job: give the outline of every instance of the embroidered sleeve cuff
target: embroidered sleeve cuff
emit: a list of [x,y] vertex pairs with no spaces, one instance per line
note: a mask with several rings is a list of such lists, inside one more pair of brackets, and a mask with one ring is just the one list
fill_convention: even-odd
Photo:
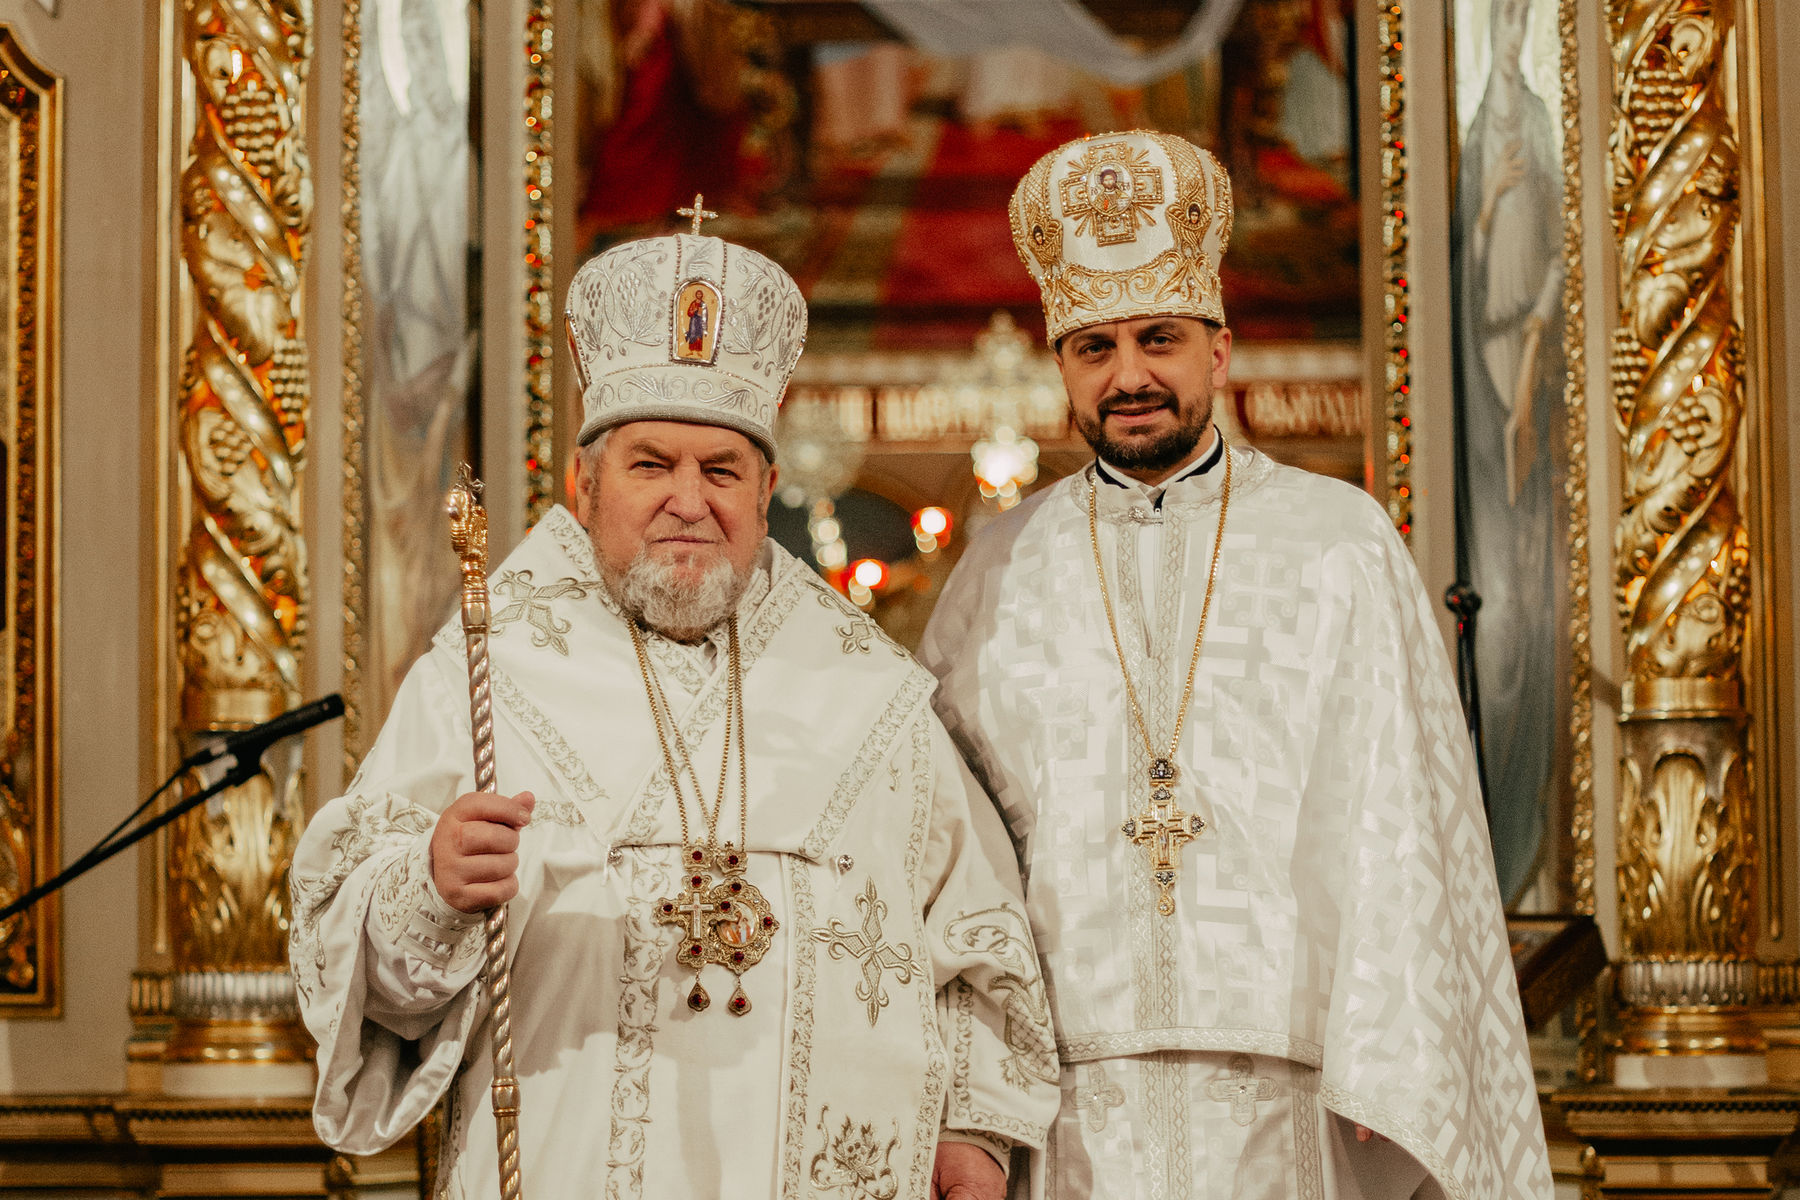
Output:
[[466,957],[480,942],[469,935],[482,921],[482,914],[466,914],[452,907],[440,896],[431,877],[428,833],[417,838],[406,854],[394,860],[383,870],[375,901],[375,922],[389,943],[441,970]]
[[939,1131],[939,1143],[951,1142],[974,1145],[988,1152],[995,1160],[1004,1174],[1009,1174],[1013,1142],[1005,1137],[978,1130],[967,1130],[945,1128]]

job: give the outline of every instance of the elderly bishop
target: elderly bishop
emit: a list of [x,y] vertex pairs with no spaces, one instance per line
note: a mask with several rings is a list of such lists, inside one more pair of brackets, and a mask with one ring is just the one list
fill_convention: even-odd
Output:
[[350,789],[316,816],[296,852],[291,956],[305,1021],[319,1043],[315,1124],[326,1143],[355,1154],[391,1145],[448,1094],[443,1195],[494,1196],[498,1178],[488,1045],[494,1021],[481,979],[483,909],[509,903],[512,1039],[516,1061],[523,1193],[535,1200],[846,1196],[999,1200],[1013,1148],[1040,1146],[1056,1105],[1054,1042],[1011,844],[929,706],[934,679],[808,569],[766,538],[777,406],[803,342],[806,312],[796,285],[766,257],[697,232],[622,244],[583,266],[572,283],[567,324],[584,395],[577,514],[554,508],[494,573],[489,659],[496,759],[505,794],[474,791],[462,634],[452,623],[411,671]]
[[1072,417],[1098,459],[997,520],[967,549],[934,613],[920,656],[942,679],[938,710],[1003,809],[1026,871],[1027,907],[1042,955],[1060,1056],[1063,1102],[1036,1186],[1053,1197],[1537,1200],[1551,1195],[1545,1144],[1469,743],[1430,604],[1403,542],[1367,494],[1225,442],[1210,416],[1230,361],[1218,266],[1232,226],[1229,181],[1213,156],[1169,135],[1136,132],[1093,136],[1045,155],[1020,182],[1010,205],[1014,242],[1040,290]]

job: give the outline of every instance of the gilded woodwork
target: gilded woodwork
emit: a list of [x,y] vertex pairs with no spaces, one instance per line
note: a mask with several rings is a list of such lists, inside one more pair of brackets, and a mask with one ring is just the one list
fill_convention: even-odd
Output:
[[[0,123],[8,153],[0,202],[5,257],[12,263],[0,315],[11,335],[0,340],[0,571],[5,584],[0,610],[0,901],[11,900],[57,870],[57,760],[54,722],[56,679],[55,515],[58,472],[58,214],[61,208],[62,81],[36,64],[6,25],[0,24]],[[56,1015],[59,1011],[59,902],[53,897],[0,925],[0,1015]]]
[[553,328],[556,303],[552,278],[552,39],[554,0],[528,0],[526,20],[525,171],[526,216],[524,249],[526,270],[526,513],[528,525],[535,524],[556,500],[557,472],[554,453]]
[[343,612],[342,692],[346,699],[343,729],[343,779],[352,778],[365,745],[363,674],[369,617],[367,594],[368,513],[365,471],[364,321],[364,275],[362,259],[361,132],[360,80],[362,71],[362,0],[342,0],[341,36],[341,135],[344,151],[340,166],[343,194],[340,212],[342,235],[342,351],[341,432],[343,456]]
[[1740,700],[1744,635],[1750,603],[1750,548],[1734,470],[1744,418],[1744,342],[1738,311],[1739,149],[1733,97],[1734,0],[1610,0],[1607,15],[1613,61],[1611,182],[1620,289],[1610,372],[1623,457],[1621,508],[1615,529],[1615,580],[1626,655],[1617,862],[1622,951],[1619,984],[1628,1011],[1622,1045],[1627,1050],[1674,1052],[1751,1048],[1755,1030],[1706,1028],[1663,1010],[1748,1005],[1755,998],[1754,930],[1758,861],[1746,719]]
[[438,1151],[442,1132],[432,1120],[381,1153],[364,1157],[340,1155],[318,1141],[308,1105],[288,1100],[184,1099],[150,1094],[130,1096],[24,1096],[0,1098],[0,1197],[63,1194],[150,1197],[343,1197],[361,1195],[431,1195],[421,1183],[429,1178],[427,1155]]
[[1589,1146],[1582,1160],[1591,1173],[1591,1195],[1631,1200],[1698,1198],[1773,1200],[1791,1174],[1791,1158],[1784,1148],[1800,1126],[1800,1097],[1790,1089],[1777,1087],[1732,1089],[1588,1087],[1558,1091],[1552,1099],[1571,1132]]
[[1400,0],[1389,0],[1378,12],[1380,179],[1382,226],[1381,262],[1385,415],[1385,498],[1389,516],[1403,537],[1410,539],[1412,528],[1412,427],[1411,380],[1408,322],[1410,317],[1408,194],[1408,156],[1405,133],[1406,103],[1404,48],[1404,6]]
[[[195,86],[197,121],[180,187],[183,259],[194,288],[198,318],[182,381],[179,437],[194,513],[177,577],[176,633],[181,675],[180,733],[188,739],[265,720],[300,700],[307,575],[298,486],[307,422],[306,349],[299,329],[301,261],[313,203],[304,137],[304,86],[310,51],[310,0],[191,0],[184,13],[183,52]],[[170,1045],[171,1058],[214,1058],[205,1021],[292,1020],[291,982],[286,978],[287,870],[300,824],[297,755],[272,755],[265,773],[173,827],[169,860],[176,1014],[182,1023]],[[266,1047],[244,1056],[269,1057]]]

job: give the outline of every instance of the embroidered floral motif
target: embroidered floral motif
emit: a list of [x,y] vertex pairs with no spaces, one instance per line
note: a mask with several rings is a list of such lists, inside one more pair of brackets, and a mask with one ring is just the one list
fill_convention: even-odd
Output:
[[[1003,1038],[1010,1054],[1002,1064],[1003,1078],[1018,1090],[1027,1090],[1035,1082],[1058,1083],[1060,1073],[1053,1040],[1049,1032],[1049,1009],[1035,955],[1025,935],[1026,919],[1008,904],[959,917],[945,927],[944,942],[953,953],[982,955],[998,961],[1005,969],[993,982],[993,990],[1003,994],[1004,1025]],[[962,1015],[972,1021],[972,1012]]]
[[[543,750],[549,762],[568,784],[575,797],[583,801],[605,801],[606,795],[588,772],[581,758],[561,735],[549,718],[530,701],[516,683],[507,674],[495,667],[490,667],[490,685],[494,695],[513,715]],[[534,821],[542,817],[560,824],[572,825],[579,822],[579,809],[567,813],[555,802],[541,802],[539,810],[534,810]]]
[[621,970],[608,1162],[604,1193],[608,1200],[634,1200],[642,1195],[644,1160],[650,1116],[650,1077],[662,965],[675,934],[654,922],[655,899],[673,886],[673,871],[669,865],[648,862],[633,875],[627,913]]
[[803,842],[800,853],[807,858],[819,859],[841,829],[849,811],[877,765],[885,757],[907,718],[935,683],[934,678],[922,669],[913,669],[899,687],[873,726],[853,761],[841,776],[818,822]]
[[808,570],[804,580],[813,590],[816,602],[828,611],[846,618],[850,629],[838,627],[836,631],[844,640],[843,653],[868,652],[862,642],[879,642],[897,658],[909,661],[911,657],[905,649],[891,639],[860,609],[852,605],[842,596]]
[[[808,939],[796,939],[791,1011],[792,1021],[788,1047],[788,1085],[781,1196],[798,1196],[802,1168],[813,1043],[816,952],[814,943]],[[814,912],[814,899],[804,863],[784,854],[782,862],[794,908],[794,919],[797,929],[811,925]]]
[[524,568],[505,572],[490,582],[490,592],[511,602],[492,614],[489,631],[497,636],[509,625],[523,618],[532,628],[531,645],[538,648],[549,648],[566,658],[570,653],[565,635],[573,628],[571,622],[555,615],[550,603],[566,596],[585,598],[590,587],[572,578],[563,578],[542,587],[534,586],[532,569]]
[[809,1176],[814,1187],[857,1200],[893,1200],[899,1190],[899,1179],[892,1167],[892,1159],[900,1140],[897,1125],[885,1142],[876,1132],[873,1124],[859,1124],[846,1117],[834,1132],[830,1127],[830,1108],[823,1106],[817,1126],[823,1144],[810,1163]]
[[552,509],[533,531],[544,531],[561,551],[574,572],[575,579],[592,590],[614,615],[621,615],[621,611],[602,583],[591,537],[567,509],[558,507]]
[[321,987],[326,964],[321,917],[348,877],[378,851],[402,857],[408,844],[435,824],[436,814],[412,802],[385,792],[374,796],[357,796],[347,800],[344,825],[333,835],[327,872],[311,876],[295,871],[291,876],[292,917],[290,957],[295,973],[297,991],[309,1002]]
[[811,930],[811,938],[825,944],[830,957],[835,960],[848,956],[859,963],[862,979],[855,989],[856,998],[865,1003],[870,1027],[876,1027],[880,1011],[890,1003],[884,984],[884,972],[893,971],[899,984],[909,984],[922,965],[915,960],[913,947],[903,944],[897,946],[886,940],[882,925],[889,907],[878,898],[875,882],[871,877],[854,901],[862,914],[860,929],[852,928],[833,917],[827,927]]

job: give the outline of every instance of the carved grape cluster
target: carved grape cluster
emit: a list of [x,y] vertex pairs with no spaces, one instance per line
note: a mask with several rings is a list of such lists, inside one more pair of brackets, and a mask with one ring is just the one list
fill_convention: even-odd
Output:
[[1710,441],[1707,435],[1712,421],[1712,412],[1696,393],[1689,391],[1671,407],[1666,427],[1671,436],[1690,458],[1697,456],[1702,447]]
[[222,476],[229,478],[247,461],[253,448],[250,438],[235,422],[228,420],[218,420],[212,424],[208,437],[208,448]]
[[1614,331],[1611,361],[1611,373],[1614,384],[1614,394],[1618,399],[1621,420],[1629,420],[1629,406],[1637,395],[1647,371],[1647,361],[1641,345],[1629,328],[1620,328]]
[[307,399],[307,362],[304,343],[296,339],[283,337],[278,342],[269,371],[269,384],[280,421],[288,432],[290,444],[298,451],[303,428]]
[[282,135],[282,127],[275,96],[256,76],[247,74],[221,98],[219,105],[220,120],[227,139],[261,176],[267,178],[273,175],[276,162],[275,148]]
[[1691,84],[1680,72],[1666,68],[1646,68],[1639,73],[1633,92],[1632,116],[1635,128],[1634,150],[1639,160],[1646,159],[1680,117],[1687,106],[1686,94]]

